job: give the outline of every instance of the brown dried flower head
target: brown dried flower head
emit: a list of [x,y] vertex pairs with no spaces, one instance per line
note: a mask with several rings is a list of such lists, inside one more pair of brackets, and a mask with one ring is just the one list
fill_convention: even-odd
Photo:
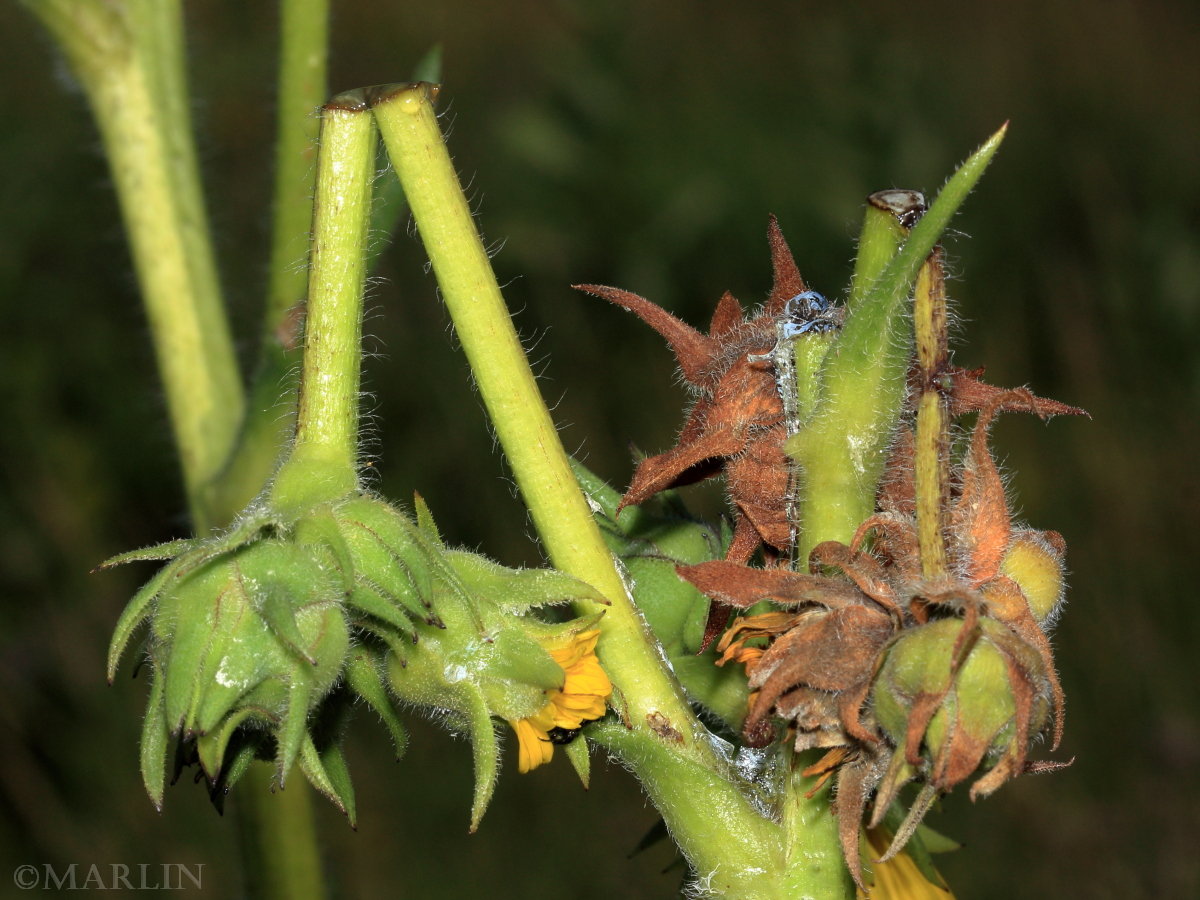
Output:
[[991,422],[1001,410],[1028,410],[1044,417],[1082,412],[1023,390],[1003,390],[982,383],[976,372],[948,371],[948,407],[953,414],[979,412],[965,458],[954,470],[945,513],[948,566],[946,572],[927,578],[919,547],[914,484],[914,443],[908,426],[901,427],[879,490],[877,513],[862,524],[849,545],[828,541],[812,550],[809,573],[751,568],[721,560],[680,568],[680,575],[718,602],[745,610],[767,599],[785,610],[741,618],[720,640],[721,662],[744,662],[753,695],[742,733],[746,743],[761,746],[774,738],[779,720],[787,725],[796,751],[827,747],[827,755],[808,772],[837,780],[835,800],[845,856],[856,878],[860,878],[859,830],[874,795],[870,824],[877,827],[904,784],[916,778],[925,785],[885,855],[889,859],[903,847],[934,798],[971,776],[982,764],[992,769],[972,787],[972,797],[989,794],[1012,776],[1053,766],[1026,761],[1030,741],[1049,727],[1056,747],[1062,731],[1062,697],[1045,628],[1061,595],[1063,540],[1055,533],[1014,527],[1002,481],[986,441]]
[[746,563],[763,544],[772,556],[789,551],[793,532],[785,510],[791,464],[783,450],[786,433],[782,403],[771,363],[763,358],[776,344],[775,324],[787,301],[807,289],[774,216],[767,227],[775,282],[767,300],[755,316],[747,320],[738,301],[728,291],[720,298],[706,336],[647,299],[626,291],[597,285],[574,286],[630,310],[664,337],[676,356],[683,378],[697,394],[674,449],[642,460],[619,507],[638,505],[660,491],[698,482],[722,473],[726,475],[726,489],[735,514],[734,536],[725,558]]

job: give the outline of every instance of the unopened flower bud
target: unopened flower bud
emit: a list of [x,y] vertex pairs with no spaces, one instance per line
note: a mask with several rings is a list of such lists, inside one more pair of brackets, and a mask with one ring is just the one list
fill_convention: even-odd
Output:
[[979,619],[972,634],[963,631],[972,627],[959,618],[945,618],[909,630],[892,646],[876,678],[872,705],[877,720],[909,766],[924,771],[926,781],[939,792],[948,791],[971,775],[982,764],[998,771],[980,780],[971,793],[989,792],[1021,770],[1030,740],[1048,724],[1051,688],[1038,652],[1002,623],[986,618]]
[[1065,582],[1062,550],[1039,532],[1025,531],[1018,534],[1011,543],[1001,563],[1001,573],[1014,581],[1024,594],[1034,618],[1039,624],[1052,620],[1064,594]]

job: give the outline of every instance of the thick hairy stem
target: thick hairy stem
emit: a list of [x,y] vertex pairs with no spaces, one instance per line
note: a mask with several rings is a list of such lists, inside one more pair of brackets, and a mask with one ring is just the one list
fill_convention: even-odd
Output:
[[605,610],[598,654],[617,691],[615,702],[623,722],[607,729],[621,738],[609,742],[634,768],[674,830],[675,837],[701,875],[749,867],[731,834],[757,848],[752,856],[763,861],[771,857],[775,830],[736,788],[737,779],[691,711],[638,610],[634,606],[577,483],[510,318],[439,129],[433,109],[434,86],[419,84],[378,88],[372,98],[377,119],[482,398],[552,564],[600,589],[612,605],[581,604],[581,614]]
[[[845,326],[823,369],[819,397],[812,425],[789,441],[788,450],[805,472],[807,488],[799,513],[805,528],[799,549],[802,554],[824,540],[850,541],[859,524],[872,513],[889,441],[901,409],[912,330],[904,311],[915,277],[952,217],[983,173],[1005,136],[1006,125],[984,143],[952,176],[897,250],[896,228],[911,224],[902,207],[892,208],[887,195],[910,195],[914,192],[886,192],[871,197]],[[893,228],[893,237],[887,238],[886,229]],[[888,215],[896,224],[886,225]]]
[[291,455],[276,478],[271,499],[279,511],[310,509],[313,504],[345,495],[356,487],[358,408],[361,359],[361,329],[367,236],[376,140],[374,121],[360,90],[340,95],[323,107],[317,183],[313,217],[307,312],[304,331],[304,355],[295,442]]
[[190,130],[177,0],[113,3],[100,0],[26,0],[61,46],[87,95],[101,133],[114,180],[145,305],[196,530],[201,534],[217,524],[204,501],[205,488],[226,463],[242,418],[244,400],[210,245]]
[[305,263],[309,246],[321,105],[328,96],[326,83],[329,0],[283,0],[280,6],[281,36],[276,116],[275,174],[269,278],[260,339],[260,354],[251,384],[246,417],[235,454],[213,490],[212,507],[237,512],[260,490],[279,464],[280,456],[295,430],[297,392],[295,374],[301,355],[301,331],[309,277]]
[[663,715],[690,738],[692,714],[652,648],[652,639],[629,598],[576,481],[507,310],[436,121],[430,85],[414,85],[381,90],[375,99],[375,111],[390,157],[401,180],[454,325],[497,434],[547,552],[556,567],[592,584],[609,598],[612,607],[590,606],[583,611],[591,614],[605,608],[601,654],[612,677],[624,696],[627,716],[636,722],[653,713]]
[[854,886],[842,854],[837,821],[830,808],[831,784],[820,786],[818,778],[802,775],[806,764],[814,762],[819,753],[793,754],[790,748],[784,748],[782,754],[788,771],[783,774],[784,786],[782,821],[784,836],[784,861],[782,879],[788,897],[847,898],[854,897]]
[[[902,405],[909,340],[902,334],[905,324],[902,307],[869,303],[870,290],[902,244],[910,226],[925,210],[924,198],[918,192],[894,190],[870,195],[865,209],[845,328],[821,375],[813,424],[788,444],[805,475],[805,491],[799,502],[799,517],[804,527],[798,538],[796,558],[804,570],[813,547],[825,540],[847,540],[873,509],[874,487],[883,465],[879,448],[884,445]],[[857,369],[838,364],[838,357],[852,348]],[[849,371],[858,377],[848,380],[843,373]]]
[[285,0],[280,4],[281,36],[276,124],[275,173],[269,286],[264,321],[265,338],[270,339],[289,319],[289,312],[304,299],[308,283],[302,263],[307,250],[315,181],[317,140],[321,121],[316,114],[328,95],[326,84],[329,0]]

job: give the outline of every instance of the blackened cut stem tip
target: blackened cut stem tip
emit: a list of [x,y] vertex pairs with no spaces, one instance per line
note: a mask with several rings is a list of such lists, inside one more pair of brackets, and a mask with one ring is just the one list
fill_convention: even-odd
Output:
[[891,189],[872,193],[866,200],[872,206],[895,216],[902,226],[907,229],[912,228],[928,208],[924,195],[920,191],[901,189]]

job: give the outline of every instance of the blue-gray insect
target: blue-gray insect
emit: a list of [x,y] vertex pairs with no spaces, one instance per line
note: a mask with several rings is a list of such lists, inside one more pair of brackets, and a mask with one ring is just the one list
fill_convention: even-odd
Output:
[[844,319],[844,309],[831,303],[821,294],[815,291],[804,291],[787,300],[775,322],[776,344],[766,353],[749,356],[751,362],[770,362],[775,372],[777,388],[784,407],[784,417],[789,435],[798,432],[800,424],[798,412],[795,408],[796,384],[795,358],[793,342],[804,335],[827,333],[839,329]]
[[787,300],[777,322],[777,339],[780,343],[806,333],[821,333],[835,330],[841,326],[844,312],[840,307],[835,307],[822,295],[815,291],[804,291]]

